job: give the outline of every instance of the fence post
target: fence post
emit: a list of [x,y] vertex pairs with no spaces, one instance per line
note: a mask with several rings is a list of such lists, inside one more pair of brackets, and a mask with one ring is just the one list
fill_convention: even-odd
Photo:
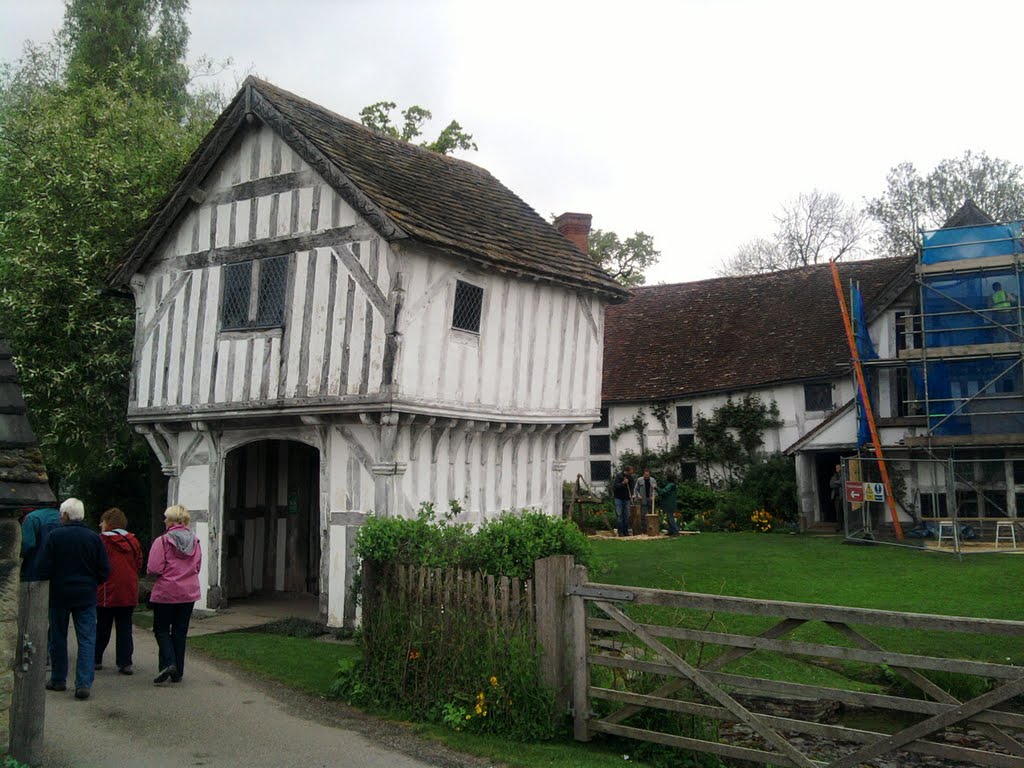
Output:
[[10,736],[9,749],[12,757],[29,764],[36,764],[41,758],[45,712],[44,683],[46,678],[49,581],[22,581],[19,586],[17,647],[14,670],[13,702],[10,712]]
[[570,572],[575,563],[573,556],[557,555],[536,561],[534,582],[536,614],[536,635],[542,650],[541,661],[541,673],[543,682],[555,692],[556,717],[560,719],[568,711],[570,695],[569,676],[569,646],[571,642],[569,602],[566,594]]
[[[590,707],[589,694],[590,680],[588,656],[590,640],[586,624],[586,604],[584,598],[577,595],[569,596],[572,627],[571,639],[572,643],[571,672],[573,699],[574,738],[578,741],[590,741],[588,722],[590,715]],[[569,586],[580,586],[588,582],[588,572],[585,566],[575,565],[570,572]]]

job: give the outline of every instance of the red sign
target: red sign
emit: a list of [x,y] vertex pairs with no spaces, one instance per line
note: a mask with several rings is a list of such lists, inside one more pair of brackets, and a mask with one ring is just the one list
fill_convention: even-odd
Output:
[[865,497],[863,483],[852,481],[847,481],[845,484],[845,490],[846,500],[852,502],[863,502]]

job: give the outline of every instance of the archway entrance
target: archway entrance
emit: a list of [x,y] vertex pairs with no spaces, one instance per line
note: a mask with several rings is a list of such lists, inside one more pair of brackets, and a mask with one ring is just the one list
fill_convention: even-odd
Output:
[[222,569],[225,596],[228,600],[275,593],[319,595],[321,553],[319,517],[319,455],[316,449],[295,441],[263,440],[242,446],[228,453],[225,467]]

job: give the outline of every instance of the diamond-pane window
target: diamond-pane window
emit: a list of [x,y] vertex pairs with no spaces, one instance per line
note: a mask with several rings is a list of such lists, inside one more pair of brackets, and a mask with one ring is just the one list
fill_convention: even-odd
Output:
[[239,329],[247,327],[249,323],[249,314],[251,283],[252,262],[244,262],[224,266],[224,281],[222,311],[222,329],[227,330]]
[[832,410],[833,406],[832,395],[832,385],[828,382],[821,383],[808,383],[804,385],[805,411],[827,411]]
[[606,455],[610,454],[610,435],[592,435],[589,437],[590,449],[590,455]]
[[255,324],[259,327],[270,327],[283,325],[284,316],[288,261],[287,257],[283,256],[261,260],[259,274],[259,289]]
[[479,334],[483,297],[483,288],[457,280],[456,287],[452,326],[454,328]]
[[611,480],[611,461],[590,461],[590,478],[592,482],[601,482]]
[[223,287],[221,321],[221,327],[224,331],[279,327],[283,325],[287,284],[288,256],[283,256],[225,265],[223,269]]
[[682,406],[677,406],[676,409],[677,427],[680,429],[693,428],[693,407],[690,405],[686,405]]

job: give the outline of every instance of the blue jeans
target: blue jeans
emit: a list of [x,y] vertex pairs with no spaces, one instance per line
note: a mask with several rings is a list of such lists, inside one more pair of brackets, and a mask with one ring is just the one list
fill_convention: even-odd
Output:
[[615,498],[614,500],[617,517],[618,530],[619,536],[625,536],[629,535],[630,500]]
[[68,654],[67,645],[69,618],[73,618],[78,646],[76,665],[75,688],[91,689],[95,674],[94,666],[96,627],[96,606],[69,608],[51,603],[49,609],[49,650],[51,661],[51,682],[55,684],[66,684],[68,672]]
[[173,666],[177,669],[175,677],[182,677],[184,670],[184,663],[187,633],[194,606],[193,602],[174,604],[153,604],[153,627],[158,646],[159,669],[163,670]]

